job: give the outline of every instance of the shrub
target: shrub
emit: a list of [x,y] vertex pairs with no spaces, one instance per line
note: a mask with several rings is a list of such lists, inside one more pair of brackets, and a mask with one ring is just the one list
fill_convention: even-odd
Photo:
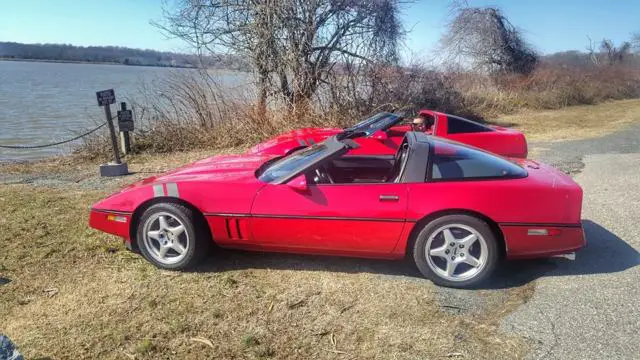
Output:
[[[599,103],[604,101],[640,97],[640,69],[631,65],[589,66],[568,67],[549,63],[540,65],[531,75],[485,75],[461,71],[437,71],[418,65],[407,67],[374,67],[360,70],[357,74],[346,74],[340,81],[341,85],[319,91],[311,101],[294,105],[272,102],[265,109],[255,104],[256,95],[246,87],[241,91],[233,91],[223,87],[208,74],[194,71],[174,73],[163,81],[160,87],[161,98],[143,89],[143,101],[134,105],[137,113],[137,127],[133,151],[161,153],[205,148],[209,149],[249,146],[289,130],[307,127],[343,127],[351,125],[360,119],[382,110],[403,111],[410,115],[423,108],[429,108],[478,120],[516,112],[522,109],[555,109],[574,105]],[[106,131],[85,139],[78,152],[89,158],[109,158],[110,144]]]

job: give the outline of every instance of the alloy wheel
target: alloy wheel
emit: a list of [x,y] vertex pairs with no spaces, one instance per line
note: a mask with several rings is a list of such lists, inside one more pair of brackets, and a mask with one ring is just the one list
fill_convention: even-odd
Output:
[[158,212],[149,217],[144,224],[143,229],[143,244],[150,255],[157,261],[163,264],[168,265],[174,264],[180,262],[186,255],[190,245],[190,238],[182,221],[175,216],[167,212]]
[[478,275],[484,268],[487,262],[488,254],[488,249],[487,242],[480,233],[472,227],[457,223],[452,224],[448,224],[439,228],[431,234],[426,243],[425,250],[425,255],[428,265],[437,275],[446,280],[459,282],[471,279]]

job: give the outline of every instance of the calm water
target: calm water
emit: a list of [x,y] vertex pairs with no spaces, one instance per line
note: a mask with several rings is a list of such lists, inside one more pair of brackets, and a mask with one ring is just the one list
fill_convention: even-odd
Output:
[[[0,145],[38,145],[67,139],[99,124],[104,120],[104,109],[97,107],[95,91],[114,88],[117,101],[143,100],[138,98],[143,84],[151,91],[157,90],[162,79],[172,72],[189,71],[194,70],[110,65],[0,61]],[[73,144],[34,150],[10,150],[0,148],[0,161],[25,160],[54,156],[69,151]],[[245,77],[237,73],[217,73],[223,82],[238,86]],[[112,111],[115,116],[116,107],[112,104]]]

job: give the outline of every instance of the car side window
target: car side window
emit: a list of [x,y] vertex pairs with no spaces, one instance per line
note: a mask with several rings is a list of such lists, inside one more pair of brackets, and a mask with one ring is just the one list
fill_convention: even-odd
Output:
[[518,165],[500,157],[478,150],[466,147],[453,143],[438,141],[435,145],[432,162],[431,179],[435,181],[456,180],[492,178],[496,179],[505,178],[519,178],[528,176],[526,170]]
[[451,115],[447,115],[448,123],[448,134],[470,133],[489,132],[494,131],[493,129],[466,119]]

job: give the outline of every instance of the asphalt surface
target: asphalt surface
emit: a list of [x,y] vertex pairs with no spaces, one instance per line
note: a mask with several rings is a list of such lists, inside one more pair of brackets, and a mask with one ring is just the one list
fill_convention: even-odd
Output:
[[571,173],[584,190],[583,223],[588,243],[587,247],[577,252],[575,261],[556,259],[534,263],[531,269],[521,268],[523,279],[536,278],[536,289],[532,298],[504,320],[502,326],[504,331],[511,332],[529,339],[534,347],[528,358],[535,359],[640,359],[640,245],[640,127],[636,126],[602,138],[551,144],[534,144],[545,149],[538,158]]

